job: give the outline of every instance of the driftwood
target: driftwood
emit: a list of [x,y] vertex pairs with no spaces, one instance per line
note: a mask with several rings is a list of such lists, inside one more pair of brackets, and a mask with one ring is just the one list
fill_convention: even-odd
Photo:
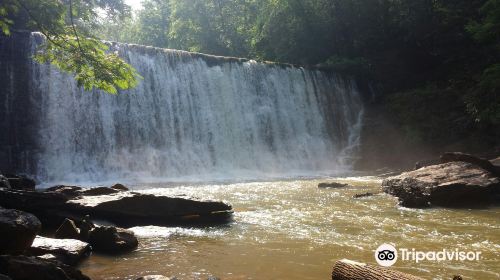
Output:
[[352,261],[350,260],[344,259],[336,262],[333,268],[332,275],[332,280],[425,280],[422,278],[418,277],[408,274],[385,268],[374,266],[369,265],[362,263]]

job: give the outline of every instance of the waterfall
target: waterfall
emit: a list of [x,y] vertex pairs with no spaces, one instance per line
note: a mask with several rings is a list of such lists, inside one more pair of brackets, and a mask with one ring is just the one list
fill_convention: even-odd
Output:
[[[250,60],[218,57],[180,51],[117,43],[112,43],[112,49],[137,69],[143,78],[137,87],[114,96],[99,91],[87,92],[78,87],[72,77],[48,65],[32,64],[31,84],[40,104],[37,133],[36,176],[43,181],[62,182],[125,180],[234,180],[326,174],[349,171],[359,140],[362,111],[362,104],[354,83],[327,72],[277,64],[261,63]],[[32,52],[40,42],[40,35],[31,34]]]

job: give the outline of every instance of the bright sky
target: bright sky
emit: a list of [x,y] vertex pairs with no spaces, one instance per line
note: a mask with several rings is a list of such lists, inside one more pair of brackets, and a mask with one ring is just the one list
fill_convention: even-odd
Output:
[[131,6],[132,8],[132,10],[137,10],[143,6],[141,4],[142,0],[125,0],[125,3]]

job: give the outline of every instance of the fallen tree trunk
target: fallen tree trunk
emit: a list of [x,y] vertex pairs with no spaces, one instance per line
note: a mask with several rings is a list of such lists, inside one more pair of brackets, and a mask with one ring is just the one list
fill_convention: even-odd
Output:
[[384,268],[365,264],[345,259],[336,262],[333,268],[332,275],[332,280],[425,280],[422,278],[418,277],[408,274]]

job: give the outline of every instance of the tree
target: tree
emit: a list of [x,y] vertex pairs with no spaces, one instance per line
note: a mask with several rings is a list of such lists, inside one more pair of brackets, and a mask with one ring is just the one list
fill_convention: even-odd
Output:
[[36,60],[42,63],[49,62],[60,69],[73,74],[79,86],[83,86],[85,90],[90,90],[94,87],[115,95],[119,89],[128,89],[134,87],[140,77],[134,68],[121,59],[116,52],[108,52],[108,46],[96,37],[92,36],[90,31],[97,25],[100,18],[97,9],[104,11],[109,20],[121,17],[130,12],[128,7],[120,0],[100,0],[96,1],[86,0],[6,0],[0,6],[0,25],[4,34],[8,35],[13,27],[26,27],[41,32],[46,38],[45,43],[35,56]]

